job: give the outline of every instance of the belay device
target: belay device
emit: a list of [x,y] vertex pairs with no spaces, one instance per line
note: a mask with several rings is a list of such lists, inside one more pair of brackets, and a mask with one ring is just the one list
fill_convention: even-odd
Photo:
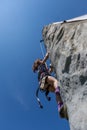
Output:
[[48,96],[49,92],[50,91],[46,90],[45,91],[40,89],[40,87],[38,87],[36,91],[36,98],[40,108],[43,108],[43,105],[42,105],[38,96],[39,91],[45,92],[45,95],[48,101],[52,100],[50,99],[52,98]]

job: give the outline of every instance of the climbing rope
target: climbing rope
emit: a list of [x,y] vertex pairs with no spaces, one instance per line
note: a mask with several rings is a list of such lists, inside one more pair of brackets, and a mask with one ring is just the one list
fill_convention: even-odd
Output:
[[41,41],[40,43],[40,47],[43,58],[44,57],[44,53]]
[[[40,87],[38,87],[36,91],[36,98],[40,108],[43,108],[43,105],[42,105],[38,95],[39,93],[40,90],[41,92]],[[43,40],[40,40],[40,47],[43,58],[44,56],[44,52],[41,42],[42,44]],[[42,91],[45,92],[45,95],[48,101],[52,100],[50,99],[52,98],[48,96],[49,92],[48,90],[46,91]]]
[[[36,98],[40,108],[44,108],[43,107],[39,98],[38,94],[40,90],[40,87],[38,87],[36,91]],[[40,40],[40,47],[43,58],[44,56],[44,52],[42,46],[42,44],[43,40]]]
[[40,108],[44,108],[43,107],[38,96],[38,93],[40,89],[39,86],[36,91],[36,98]]

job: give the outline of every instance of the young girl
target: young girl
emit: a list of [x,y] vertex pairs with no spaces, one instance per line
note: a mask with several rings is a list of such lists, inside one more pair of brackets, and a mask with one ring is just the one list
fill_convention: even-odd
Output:
[[60,89],[58,85],[58,81],[52,76],[49,74],[52,72],[53,68],[51,67],[49,70],[46,65],[46,60],[48,59],[49,55],[49,53],[46,53],[45,58],[44,56],[43,60],[39,59],[37,59],[34,63],[32,68],[34,73],[35,72],[37,71],[38,73],[38,80],[40,85],[40,89],[43,90],[48,90],[50,92],[54,92],[56,96],[56,101],[58,105],[58,110],[60,115],[62,115],[60,114],[64,112],[63,111],[64,107],[63,102],[60,95]]

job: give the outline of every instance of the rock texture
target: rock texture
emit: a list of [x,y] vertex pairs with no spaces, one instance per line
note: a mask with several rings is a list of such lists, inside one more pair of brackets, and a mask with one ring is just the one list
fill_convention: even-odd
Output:
[[67,106],[68,114],[69,118],[70,128],[72,130],[87,130],[87,20],[85,19],[86,20],[81,20],[66,22],[66,21],[58,23],[54,23],[44,27],[43,30],[43,37],[46,49],[48,50],[46,51],[50,51],[50,59],[53,66],[56,74],[56,78],[57,78],[60,84],[61,88],[61,95],[64,102]]

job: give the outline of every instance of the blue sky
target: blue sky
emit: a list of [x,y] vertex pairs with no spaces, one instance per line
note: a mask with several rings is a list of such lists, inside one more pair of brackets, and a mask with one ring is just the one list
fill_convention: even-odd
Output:
[[38,58],[42,58],[42,57],[39,40],[42,39],[42,32],[43,26],[47,25],[51,23],[72,18],[86,14],[87,14],[87,1],[85,0],[84,1],[80,0],[46,0],[40,1],[42,0],[1,0],[0,3],[0,130],[55,130],[69,130],[69,125],[67,121],[63,119],[60,118],[57,112],[57,107],[54,94],[50,94],[52,98],[51,102],[48,102],[45,98],[44,94],[40,94],[40,97],[42,102],[44,106],[43,110],[39,109],[35,96],[36,89],[38,85],[36,73],[35,75],[32,71],[32,65],[35,59]]

